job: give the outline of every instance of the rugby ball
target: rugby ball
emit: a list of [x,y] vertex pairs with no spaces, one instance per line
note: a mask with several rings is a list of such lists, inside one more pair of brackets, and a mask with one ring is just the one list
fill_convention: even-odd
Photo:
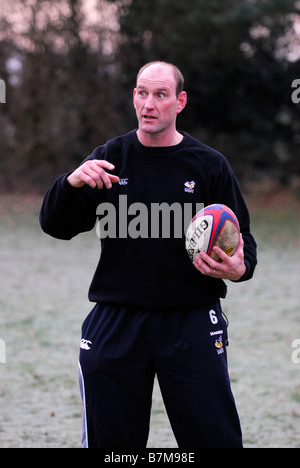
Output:
[[232,210],[223,204],[213,204],[205,208],[197,213],[190,223],[186,233],[186,251],[193,262],[201,251],[206,253],[215,260],[221,262],[219,256],[213,250],[214,245],[220,247],[228,256],[232,256],[235,252],[239,244],[239,239],[240,229],[238,220]]

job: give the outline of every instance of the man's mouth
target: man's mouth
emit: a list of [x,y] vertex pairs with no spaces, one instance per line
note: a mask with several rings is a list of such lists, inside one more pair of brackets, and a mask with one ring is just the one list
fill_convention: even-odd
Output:
[[155,120],[156,118],[156,117],[149,115],[143,115],[143,118],[147,120]]

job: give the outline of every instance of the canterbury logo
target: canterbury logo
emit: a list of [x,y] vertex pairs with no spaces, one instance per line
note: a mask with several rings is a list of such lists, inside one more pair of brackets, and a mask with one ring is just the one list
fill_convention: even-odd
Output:
[[92,346],[92,342],[84,339],[81,339],[80,348],[84,350],[88,350],[92,349],[90,347],[91,344]]
[[128,183],[128,178],[123,178],[125,179],[120,179],[119,181],[119,185],[127,185]]

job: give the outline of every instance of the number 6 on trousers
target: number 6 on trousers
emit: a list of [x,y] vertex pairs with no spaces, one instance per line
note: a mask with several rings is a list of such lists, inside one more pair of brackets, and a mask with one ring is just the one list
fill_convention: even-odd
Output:
[[216,315],[216,312],[214,310],[210,310],[209,313],[210,319],[212,323],[212,324],[216,324],[218,323],[218,319]]

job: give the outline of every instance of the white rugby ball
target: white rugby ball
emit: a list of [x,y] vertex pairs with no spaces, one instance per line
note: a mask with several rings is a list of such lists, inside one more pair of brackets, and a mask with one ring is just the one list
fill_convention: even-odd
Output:
[[219,257],[213,250],[214,245],[220,247],[228,256],[232,256],[235,252],[239,244],[240,227],[236,216],[230,208],[223,204],[213,204],[198,212],[191,221],[186,234],[186,251],[193,262],[201,251],[206,253],[212,258],[217,261],[221,261]]

